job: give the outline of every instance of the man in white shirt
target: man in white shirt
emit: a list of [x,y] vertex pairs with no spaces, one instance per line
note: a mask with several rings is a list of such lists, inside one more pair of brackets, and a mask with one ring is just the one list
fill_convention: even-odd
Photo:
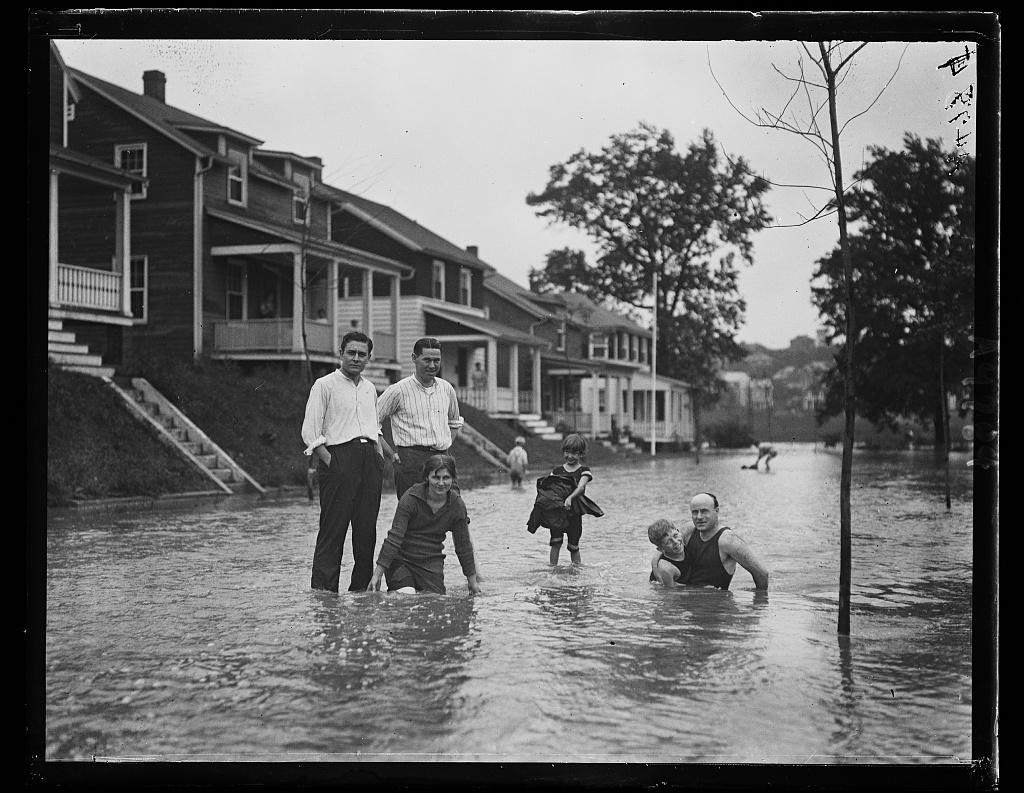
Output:
[[430,456],[441,453],[451,454],[450,450],[459,429],[464,422],[460,415],[458,399],[454,387],[447,381],[436,376],[441,366],[441,344],[435,338],[421,338],[415,342],[412,355],[416,373],[389,386],[380,397],[378,404],[378,419],[381,424],[387,419],[391,421],[392,439],[396,448],[391,456],[395,473],[396,493],[399,499],[409,487],[421,481],[423,465]]
[[354,331],[343,336],[340,368],[314,381],[310,391],[301,432],[307,454],[317,457],[321,512],[311,575],[311,588],[338,592],[344,543],[350,522],[352,527],[352,549],[354,561],[349,591],[364,591],[372,578],[377,521],[382,489],[384,464],[380,443],[391,453],[381,435],[377,414],[377,394],[373,384],[361,376],[372,352],[372,342],[365,334]]

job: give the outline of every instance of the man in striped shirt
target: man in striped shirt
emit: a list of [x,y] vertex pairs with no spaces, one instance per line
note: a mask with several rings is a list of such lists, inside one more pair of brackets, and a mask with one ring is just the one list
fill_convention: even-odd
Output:
[[416,373],[389,386],[378,399],[378,420],[382,423],[387,419],[391,420],[392,439],[396,448],[392,456],[395,474],[396,494],[399,500],[409,487],[421,481],[423,465],[430,456],[440,453],[448,454],[459,429],[463,424],[454,387],[447,381],[436,376],[441,366],[441,344],[435,338],[421,338],[415,342],[412,355]]

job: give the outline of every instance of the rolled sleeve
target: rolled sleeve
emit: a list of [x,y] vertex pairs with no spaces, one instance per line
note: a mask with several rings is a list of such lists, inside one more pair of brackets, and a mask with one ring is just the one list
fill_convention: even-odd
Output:
[[306,406],[301,432],[301,437],[306,446],[305,454],[310,456],[316,447],[326,442],[324,434],[324,424],[326,413],[326,401],[324,389],[320,382],[316,381],[312,385]]

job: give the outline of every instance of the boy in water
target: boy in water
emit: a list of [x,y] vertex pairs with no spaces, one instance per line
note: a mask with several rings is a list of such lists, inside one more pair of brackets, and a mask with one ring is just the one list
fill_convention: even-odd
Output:
[[688,578],[689,573],[685,550],[685,544],[682,534],[670,520],[660,519],[650,525],[648,529],[649,540],[659,549],[651,559],[652,569],[650,580],[671,587],[675,585],[682,579]]
[[513,489],[522,489],[522,484],[528,465],[528,457],[525,447],[525,437],[519,436],[515,440],[515,447],[508,454],[508,462],[510,469],[510,474],[511,484]]

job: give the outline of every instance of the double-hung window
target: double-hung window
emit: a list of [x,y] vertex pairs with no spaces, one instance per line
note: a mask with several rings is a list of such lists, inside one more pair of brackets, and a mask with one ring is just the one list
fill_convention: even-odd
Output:
[[432,297],[439,300],[445,300],[445,265],[443,261],[438,260],[434,260],[432,274]]
[[460,287],[459,296],[459,300],[460,304],[468,306],[472,305],[472,271],[468,268],[461,268],[459,275],[459,283]]
[[[143,143],[116,145],[114,155],[115,166],[130,173],[143,177],[147,177],[147,145]],[[132,184],[130,195],[132,199],[145,198],[147,194],[147,183]]]
[[299,224],[306,224],[308,220],[309,204],[309,198],[311,190],[311,183],[309,177],[303,174],[292,173],[292,179],[298,186],[293,189],[292,214],[294,223]]
[[247,202],[248,155],[244,152],[228,148],[227,155],[232,162],[227,171],[227,197],[229,203],[246,206]]
[[129,266],[129,294],[130,308],[132,316],[137,323],[145,323],[148,319],[148,256],[131,256]]
[[227,282],[226,286],[227,318],[231,320],[240,320],[245,318],[245,272],[244,265],[239,262],[229,262],[227,266]]

